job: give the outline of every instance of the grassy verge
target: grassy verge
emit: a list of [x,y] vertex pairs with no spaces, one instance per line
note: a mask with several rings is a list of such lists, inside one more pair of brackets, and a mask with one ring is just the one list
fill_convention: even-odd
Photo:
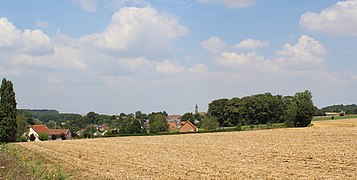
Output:
[[43,157],[29,152],[25,152],[17,147],[13,144],[0,144],[0,179],[37,179],[56,180],[69,179],[69,176],[65,174],[59,165],[53,165],[52,168],[48,168],[48,161]]
[[347,119],[357,118],[357,115],[355,114],[351,114],[353,115],[336,116],[333,117],[333,118],[330,116],[323,116],[313,117],[312,121],[317,121],[332,120]]

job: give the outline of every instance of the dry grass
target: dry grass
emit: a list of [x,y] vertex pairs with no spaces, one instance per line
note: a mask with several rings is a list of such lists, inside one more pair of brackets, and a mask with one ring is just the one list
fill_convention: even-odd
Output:
[[308,128],[264,130],[258,131],[194,134],[163,136],[131,137],[125,137],[98,139],[20,143],[21,149],[26,149],[40,153],[51,159],[53,163],[60,163],[73,179],[357,179],[357,119],[332,121],[314,122],[314,126]]

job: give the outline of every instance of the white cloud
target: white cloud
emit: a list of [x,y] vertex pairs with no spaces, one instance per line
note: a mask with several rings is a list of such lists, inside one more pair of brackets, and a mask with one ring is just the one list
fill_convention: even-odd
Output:
[[9,52],[17,51],[17,52],[31,55],[48,54],[52,53],[53,49],[51,42],[49,37],[40,30],[32,30],[26,29],[22,32],[16,28],[13,24],[3,17],[1,17],[0,20],[0,51]]
[[171,62],[171,61],[166,60],[162,62],[158,62],[156,68],[156,72],[166,74],[177,74],[183,72],[185,69],[186,68],[182,66],[175,62]]
[[357,0],[347,0],[345,1],[341,1],[336,3],[335,5],[324,10],[319,13],[309,12],[302,15],[300,20],[300,24],[301,28],[307,31],[316,32],[321,32],[331,34],[344,35],[348,35],[357,36]]
[[210,37],[210,38],[206,40],[201,42],[201,46],[206,49],[213,53],[219,53],[225,50],[227,46],[225,42],[223,42],[220,38],[216,37]]
[[72,0],[73,3],[78,4],[79,4],[82,9],[87,12],[92,13],[96,12],[97,11],[96,6],[96,2],[98,1],[94,0]]
[[243,8],[248,7],[254,5],[254,0],[197,0],[198,2],[203,3],[211,3],[222,4],[229,8]]
[[266,62],[264,57],[254,52],[238,54],[234,52],[222,52],[222,55],[217,58],[216,63],[219,65],[228,67],[239,68],[244,68],[253,69],[264,64]]
[[188,69],[189,72],[199,74],[204,74],[208,72],[208,69],[206,65],[204,64],[197,64]]
[[49,24],[47,21],[44,21],[39,19],[37,20],[36,21],[36,27],[41,28],[48,28]]
[[271,74],[294,74],[301,76],[301,73],[305,74],[311,74],[307,71],[325,70],[325,58],[327,51],[325,47],[317,41],[309,36],[303,35],[299,39],[297,44],[293,45],[289,44],[285,44],[282,49],[275,52],[276,56],[269,59],[264,57],[253,51],[252,52],[244,53],[238,54],[240,53],[225,51],[221,52],[221,54],[216,57],[215,63],[223,67],[240,69],[246,72],[255,72],[251,74],[253,75],[262,73]]
[[305,35],[301,36],[297,44],[295,45],[285,44],[282,50],[277,51],[276,54],[279,56],[276,61],[280,63],[281,65],[286,66],[290,68],[297,69],[307,69],[305,68],[311,69],[309,68],[314,69],[324,67],[324,59],[327,53],[327,49],[321,44],[317,41],[309,36]]
[[237,49],[256,49],[264,47],[269,46],[269,42],[267,41],[254,40],[249,38],[245,40],[234,46]]
[[149,6],[144,8],[128,7],[123,8],[112,16],[111,22],[103,33],[93,34],[82,37],[81,40],[84,43],[91,43],[103,50],[108,52],[124,54],[131,56],[155,56],[159,54],[161,55],[167,53],[170,49],[171,44],[174,39],[188,32],[188,26],[180,25],[177,19],[167,14],[158,12],[157,10]]
[[21,32],[18,30],[16,28],[12,23],[7,20],[7,18],[1,17],[0,18],[0,48],[3,47],[11,47],[16,46],[18,41],[19,41],[19,36],[21,36]]
[[21,65],[33,66],[48,67],[52,68],[61,67],[65,67],[69,68],[70,67],[83,69],[87,67],[87,63],[82,59],[83,53],[87,53],[80,50],[70,47],[55,46],[53,52],[54,50],[53,54],[46,55],[36,56],[25,54],[18,54],[14,55],[12,62]]

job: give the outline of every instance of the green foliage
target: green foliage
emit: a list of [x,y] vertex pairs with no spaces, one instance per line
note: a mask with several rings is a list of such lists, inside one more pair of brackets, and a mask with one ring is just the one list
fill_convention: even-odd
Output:
[[339,112],[343,111],[347,114],[357,114],[357,106],[356,104],[346,105],[341,104],[339,105],[334,105],[325,107],[321,109],[324,112],[336,112],[341,113]]
[[27,117],[23,114],[17,114],[16,118],[17,124],[17,128],[16,133],[17,131],[17,137],[21,137],[26,131],[26,127],[29,123],[28,124]]
[[219,123],[215,117],[208,115],[207,115],[202,122],[202,123],[201,127],[207,130],[213,130],[218,128],[219,127]]
[[185,113],[181,118],[181,121],[189,121],[194,124],[195,117],[194,116],[191,112],[189,112]]
[[294,96],[286,96],[276,95],[274,96],[270,93],[260,94],[243,97],[242,98],[222,99],[212,101],[209,105],[208,113],[217,119],[220,125],[220,126],[227,127],[242,125],[252,125],[272,123],[281,123],[286,122],[285,124],[290,127],[296,126],[303,127],[307,126],[311,121],[312,115],[315,111],[312,101],[312,97],[309,91],[297,93]]
[[215,100],[210,103],[209,102],[208,109],[208,113],[215,117],[219,122],[222,127],[224,122],[225,121],[227,116],[224,113],[224,107],[225,109],[227,102],[230,100],[226,99],[217,99],[219,100]]
[[58,164],[53,165],[53,163],[48,161],[40,154],[35,154],[30,152],[15,148],[14,146],[9,146],[9,144],[5,145],[0,145],[0,155],[1,163],[0,178],[7,179],[42,179],[55,180],[69,179],[69,177],[62,169]]
[[294,101],[296,104],[297,108],[295,126],[298,127],[305,127],[309,125],[310,124],[314,114],[315,109],[312,101],[312,96],[311,92],[306,90],[307,91],[302,92],[298,92],[295,94]]
[[23,135],[19,137],[18,141],[21,142],[27,142],[27,140],[28,140],[26,136]]
[[49,139],[49,134],[45,132],[41,132],[38,134],[39,138],[38,136],[39,140],[44,141]]
[[51,129],[55,129],[57,124],[56,123],[55,121],[51,120],[47,122],[46,125],[47,127]]
[[95,125],[87,125],[87,126],[84,132],[83,131],[83,136],[87,138],[92,138],[94,133],[98,130],[97,129]]
[[154,133],[163,132],[167,130],[168,126],[168,125],[166,121],[166,114],[164,113],[153,113],[149,115],[150,125],[150,129],[149,127],[150,133]]
[[14,142],[16,139],[17,122],[16,119],[17,112],[16,108],[17,102],[16,104],[15,93],[13,87],[12,81],[8,81],[4,78],[1,85],[0,90],[0,142]]

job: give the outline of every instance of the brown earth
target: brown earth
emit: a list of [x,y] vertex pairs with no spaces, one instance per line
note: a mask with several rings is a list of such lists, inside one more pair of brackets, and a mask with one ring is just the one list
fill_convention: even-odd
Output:
[[357,179],[357,119],[313,122],[313,127],[303,128],[266,130],[201,134],[192,134],[161,136],[126,137],[56,141],[20,143],[16,145],[22,149],[43,155],[54,163],[59,163],[73,179]]

